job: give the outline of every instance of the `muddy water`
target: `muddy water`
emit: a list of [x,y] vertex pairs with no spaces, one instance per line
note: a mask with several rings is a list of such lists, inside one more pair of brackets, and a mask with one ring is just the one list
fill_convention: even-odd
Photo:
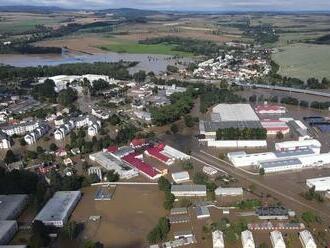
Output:
[[138,65],[130,69],[130,72],[133,73],[139,70],[152,71],[158,74],[165,71],[168,65],[175,65],[179,62],[188,63],[192,60],[189,58],[185,58],[175,59],[171,56],[164,55],[144,54],[138,54],[116,53],[108,52],[110,53],[94,54],[89,55],[87,54],[79,54],[67,53],[60,55],[49,54],[43,55],[22,55],[4,54],[0,55],[0,64],[5,64],[19,67],[48,65],[51,66],[68,63],[82,63],[105,62],[117,62],[121,60],[128,61],[135,61],[140,63]]

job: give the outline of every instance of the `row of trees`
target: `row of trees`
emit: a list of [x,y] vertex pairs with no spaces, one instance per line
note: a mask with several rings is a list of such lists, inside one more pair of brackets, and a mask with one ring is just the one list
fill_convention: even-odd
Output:
[[267,133],[266,129],[262,128],[246,128],[242,129],[231,127],[232,128],[219,129],[217,130],[216,135],[217,140],[263,140],[267,138]]

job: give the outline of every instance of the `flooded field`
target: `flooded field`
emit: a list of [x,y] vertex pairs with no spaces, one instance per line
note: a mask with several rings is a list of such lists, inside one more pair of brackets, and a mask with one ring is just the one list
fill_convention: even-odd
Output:
[[[85,223],[85,229],[82,235],[82,239],[90,239],[102,242],[105,247],[132,247],[137,248],[146,246],[145,239],[148,233],[156,224],[159,218],[166,215],[162,205],[163,201],[163,193],[159,191],[157,185],[139,186],[124,186],[122,185],[117,187],[113,199],[109,201],[95,201],[94,198],[97,187],[90,187],[82,190],[83,196],[78,206],[74,212],[71,219],[76,221]],[[102,216],[99,221],[95,221],[88,220],[90,216]]]
[[83,63],[106,62],[132,61],[140,62],[139,64],[130,69],[131,74],[140,70],[151,71],[158,74],[165,71],[168,65],[186,64],[190,62],[192,58],[173,58],[173,56],[164,55],[144,54],[133,54],[121,53],[107,52],[109,53],[95,54],[67,53],[60,55],[49,54],[43,55],[27,55],[5,54],[0,55],[0,64],[5,64],[19,67],[36,66],[42,66],[44,65],[53,66],[61,64],[76,63]]

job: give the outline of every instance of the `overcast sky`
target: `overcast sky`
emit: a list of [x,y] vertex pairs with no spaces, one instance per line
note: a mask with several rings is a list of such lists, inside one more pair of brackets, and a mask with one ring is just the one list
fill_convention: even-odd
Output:
[[32,5],[55,6],[69,8],[95,8],[99,9],[106,8],[119,8],[124,7],[146,9],[173,10],[212,10],[216,11],[227,10],[292,10],[330,10],[330,0],[30,0],[28,1],[24,0],[0,0],[0,5]]

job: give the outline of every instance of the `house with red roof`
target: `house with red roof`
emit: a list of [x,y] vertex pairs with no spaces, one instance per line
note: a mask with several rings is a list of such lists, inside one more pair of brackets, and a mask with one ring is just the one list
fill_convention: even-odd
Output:
[[148,145],[148,143],[145,139],[141,138],[141,139],[136,138],[132,140],[130,144],[131,147],[135,149],[140,148],[141,148]]

